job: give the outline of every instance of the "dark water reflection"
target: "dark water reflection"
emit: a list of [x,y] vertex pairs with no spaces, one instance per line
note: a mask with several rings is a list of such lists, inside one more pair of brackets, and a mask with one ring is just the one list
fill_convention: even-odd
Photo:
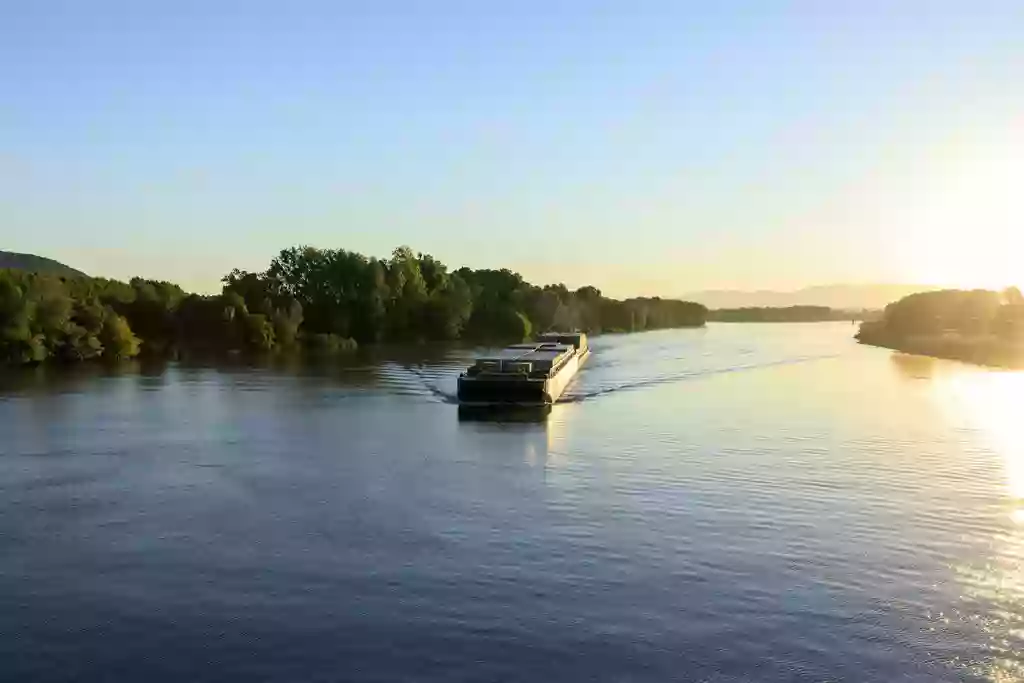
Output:
[[1024,681],[1024,442],[1018,410],[1024,403],[1024,374],[986,371],[854,345],[847,324],[777,326],[715,325],[706,330],[597,338],[592,361],[559,405],[542,414],[468,414],[453,405],[454,378],[475,352],[470,348],[383,349],[335,362],[129,364],[5,373],[0,386],[0,679],[43,681],[141,680],[162,681],[626,680],[633,681]]
[[949,367],[949,362],[929,357],[893,352],[891,358],[894,367],[904,376],[909,379],[931,379],[945,367]]

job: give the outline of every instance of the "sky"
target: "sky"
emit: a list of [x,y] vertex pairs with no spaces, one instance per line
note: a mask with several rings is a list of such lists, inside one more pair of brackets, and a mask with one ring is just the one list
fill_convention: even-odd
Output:
[[1024,1],[776,1],[590,0],[274,1],[0,0],[0,249],[47,255],[98,276],[167,278],[195,291],[213,291],[230,268],[262,270],[279,250],[302,243],[384,256],[403,243],[453,266],[512,267],[531,281],[598,285],[607,295],[671,295],[703,288],[782,289],[841,282],[902,282],[995,287],[1024,282]]

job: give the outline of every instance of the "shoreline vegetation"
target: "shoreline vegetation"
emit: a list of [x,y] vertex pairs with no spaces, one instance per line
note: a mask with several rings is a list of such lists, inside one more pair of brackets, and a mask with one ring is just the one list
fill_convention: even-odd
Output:
[[173,283],[135,278],[129,282],[28,270],[0,269],[0,365],[129,358],[142,354],[175,357],[181,354],[255,353],[261,354],[300,350],[311,353],[334,354],[354,351],[361,345],[439,341],[520,341],[548,329],[577,329],[588,332],[629,332],[704,325],[709,311],[699,303],[657,298],[609,299],[592,285],[570,290],[563,284],[534,286],[513,271],[463,268],[453,271],[431,256],[400,246],[385,260],[347,251],[300,246],[282,250],[261,273],[235,269],[223,277],[220,295],[189,294]]
[[886,307],[881,319],[863,323],[855,337],[860,343],[914,354],[967,362],[979,365],[1009,368],[1024,368],[1024,297],[1016,287],[999,292],[984,290],[943,290],[910,295]]

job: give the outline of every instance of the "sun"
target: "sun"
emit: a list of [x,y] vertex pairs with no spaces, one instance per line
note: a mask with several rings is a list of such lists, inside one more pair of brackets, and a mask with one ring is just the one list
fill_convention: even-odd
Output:
[[1024,236],[1014,235],[995,236],[984,230],[979,230],[978,241],[968,245],[953,239],[937,238],[930,244],[918,246],[912,249],[913,254],[904,260],[903,267],[907,281],[928,285],[962,289],[986,289],[999,291],[1012,286],[1024,289],[1024,260],[1019,255],[1024,253]]
[[908,276],[917,282],[963,288],[1002,289],[1009,286],[1024,286],[1024,196],[1019,181],[1024,177],[1024,135],[1002,131],[1002,136],[984,139],[950,141],[918,164],[919,181],[906,185],[890,231],[891,247],[899,250],[903,267]]

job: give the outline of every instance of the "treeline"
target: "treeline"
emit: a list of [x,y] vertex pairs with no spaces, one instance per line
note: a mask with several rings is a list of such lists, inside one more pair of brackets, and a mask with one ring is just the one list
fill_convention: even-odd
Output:
[[913,294],[887,306],[881,320],[863,323],[857,335],[859,342],[920,354],[961,360],[988,365],[1021,365],[1024,361],[1024,298],[1019,289],[1014,287],[1000,292],[985,290],[946,290]]
[[18,364],[38,362],[51,358],[66,360],[84,360],[104,355],[117,358],[138,355],[141,341],[132,331],[127,319],[101,298],[88,292],[92,288],[106,287],[107,282],[82,278],[66,279],[58,275],[29,273],[13,270],[0,270],[0,361]]
[[707,311],[701,304],[655,298],[612,300],[590,285],[571,291],[563,285],[534,286],[510,270],[475,270],[464,267],[452,272],[436,258],[400,246],[385,260],[338,249],[296,247],[282,251],[263,272],[232,271],[224,277],[222,293],[210,297],[187,293],[175,284],[138,278],[126,283],[106,279],[0,271],[0,362],[29,363],[50,359],[77,360],[98,357],[131,357],[141,352],[170,353],[190,350],[208,352],[265,352],[299,347],[327,351],[350,350],[365,343],[468,339],[487,340],[521,340],[548,329],[578,329],[590,332],[631,331],[704,325]]
[[854,312],[835,309],[823,306],[798,305],[786,307],[749,307],[711,310],[708,315],[708,321],[728,322],[817,322],[861,319],[866,313],[862,311]]
[[280,341],[285,344],[296,341],[301,314],[298,310],[274,311],[272,317],[249,312],[242,298],[231,291],[212,297],[189,295],[175,284],[136,278],[127,283],[100,278],[72,277],[12,270],[0,270],[0,362],[23,364],[50,360],[78,361],[96,358],[131,358],[143,351],[158,353],[185,348],[228,350],[239,349],[270,350]]

